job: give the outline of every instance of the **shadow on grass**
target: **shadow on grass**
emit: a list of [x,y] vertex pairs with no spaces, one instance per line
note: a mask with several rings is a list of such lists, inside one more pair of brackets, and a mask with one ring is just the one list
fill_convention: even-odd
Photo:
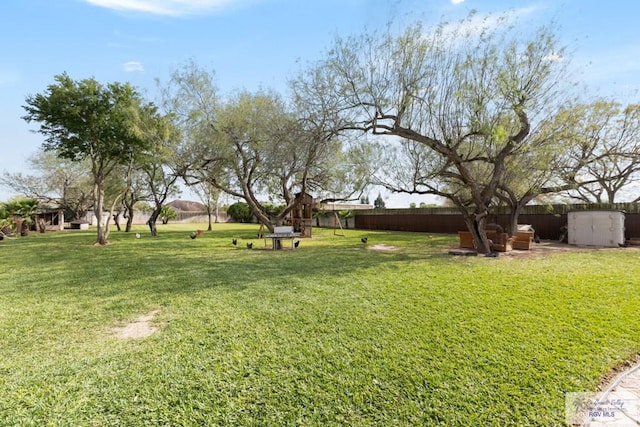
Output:
[[[446,256],[441,248],[447,236],[426,241],[423,235],[412,233],[357,232],[349,231],[347,237],[334,236],[332,230],[320,230],[313,239],[301,239],[299,249],[270,250],[271,240],[258,239],[252,227],[238,226],[206,233],[195,239],[191,239],[189,230],[164,230],[155,238],[142,234],[141,238],[136,238],[135,233],[113,232],[110,239],[111,244],[105,247],[94,246],[92,233],[54,233],[35,236],[21,241],[15,247],[17,257],[37,253],[38,257],[24,273],[20,285],[20,292],[32,292],[44,296],[68,296],[81,295],[108,298],[123,295],[187,294],[214,287],[225,292],[240,292],[257,287],[285,288],[291,283],[313,283],[319,281],[330,285],[334,278],[349,275],[356,277],[360,271],[381,268],[384,264],[394,269],[401,269],[403,264],[410,261],[430,259],[440,263]],[[369,249],[373,242],[383,242],[398,249],[394,252],[380,252]],[[362,235],[369,236],[369,247],[360,241]],[[246,249],[247,242],[253,243],[253,250]],[[232,239],[237,239],[237,246],[232,244]]]

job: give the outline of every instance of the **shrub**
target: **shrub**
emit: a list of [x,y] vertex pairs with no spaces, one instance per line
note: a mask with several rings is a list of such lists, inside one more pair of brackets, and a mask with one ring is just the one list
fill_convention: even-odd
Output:
[[248,223],[253,221],[253,214],[248,204],[243,202],[236,202],[228,207],[227,213],[234,221],[242,223]]

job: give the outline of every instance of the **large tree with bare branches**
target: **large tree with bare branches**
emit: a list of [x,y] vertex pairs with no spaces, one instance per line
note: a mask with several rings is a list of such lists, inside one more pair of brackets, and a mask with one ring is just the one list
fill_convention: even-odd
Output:
[[[563,140],[569,149],[563,154],[564,167],[561,171],[566,185],[566,193],[572,198],[582,202],[613,203],[620,201],[625,190],[640,178],[640,105],[623,106],[615,101],[601,99],[590,103],[571,105],[565,107],[557,120],[564,125]],[[639,201],[640,197],[627,194],[625,198],[633,202]]]
[[84,218],[93,204],[92,183],[89,177],[90,167],[87,161],[73,161],[59,158],[56,152],[41,150],[26,159],[31,171],[14,173],[4,172],[0,177],[0,185],[5,187],[28,198],[37,199],[41,204],[58,206],[64,210],[67,221]]
[[[361,167],[367,151],[358,146],[347,146],[334,132],[322,115],[307,114],[304,105],[287,102],[280,94],[269,90],[261,90],[257,92],[239,91],[222,100],[217,95],[212,74],[192,64],[176,72],[165,92],[165,97],[176,118],[177,124],[183,131],[182,157],[183,161],[182,173],[188,184],[207,183],[229,195],[246,201],[256,218],[270,230],[284,220],[300,201],[299,195],[309,192],[322,196],[358,199],[365,184],[362,178],[365,174]],[[284,205],[284,209],[272,212],[270,205]]]
[[328,109],[337,113],[336,124],[345,131],[358,131],[387,138],[383,145],[405,144],[400,154],[417,154],[405,167],[415,169],[406,176],[415,176],[407,186],[388,181],[388,189],[412,193],[429,193],[447,198],[459,208],[481,251],[488,252],[490,247],[484,232],[485,223],[499,186],[504,182],[507,160],[526,145],[533,125],[551,115],[549,108],[556,104],[566,63],[560,60],[563,54],[550,30],[542,27],[528,39],[521,39],[516,28],[503,21],[497,26],[484,26],[480,32],[470,29],[471,18],[455,26],[441,25],[433,29],[414,24],[401,33],[368,34],[337,40],[325,58],[305,71],[296,82],[297,91],[314,102],[317,110]]

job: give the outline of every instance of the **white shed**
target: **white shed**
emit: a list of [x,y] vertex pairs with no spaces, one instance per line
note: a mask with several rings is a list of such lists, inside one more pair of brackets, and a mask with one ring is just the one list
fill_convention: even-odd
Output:
[[625,217],[624,212],[618,211],[574,211],[568,213],[568,243],[574,245],[602,246],[607,247],[616,247],[625,243],[624,232],[624,225]]

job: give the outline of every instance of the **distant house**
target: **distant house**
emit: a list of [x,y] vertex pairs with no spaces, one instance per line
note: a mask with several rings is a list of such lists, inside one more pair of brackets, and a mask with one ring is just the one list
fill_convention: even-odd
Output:
[[198,202],[192,201],[179,200],[175,200],[166,204],[166,206],[173,208],[176,212],[180,211],[181,212],[197,212],[199,213],[206,212],[206,206],[203,204]]
[[36,222],[38,230],[42,232],[47,231],[60,231],[64,230],[64,210],[60,209],[49,209],[38,212],[36,215]]

